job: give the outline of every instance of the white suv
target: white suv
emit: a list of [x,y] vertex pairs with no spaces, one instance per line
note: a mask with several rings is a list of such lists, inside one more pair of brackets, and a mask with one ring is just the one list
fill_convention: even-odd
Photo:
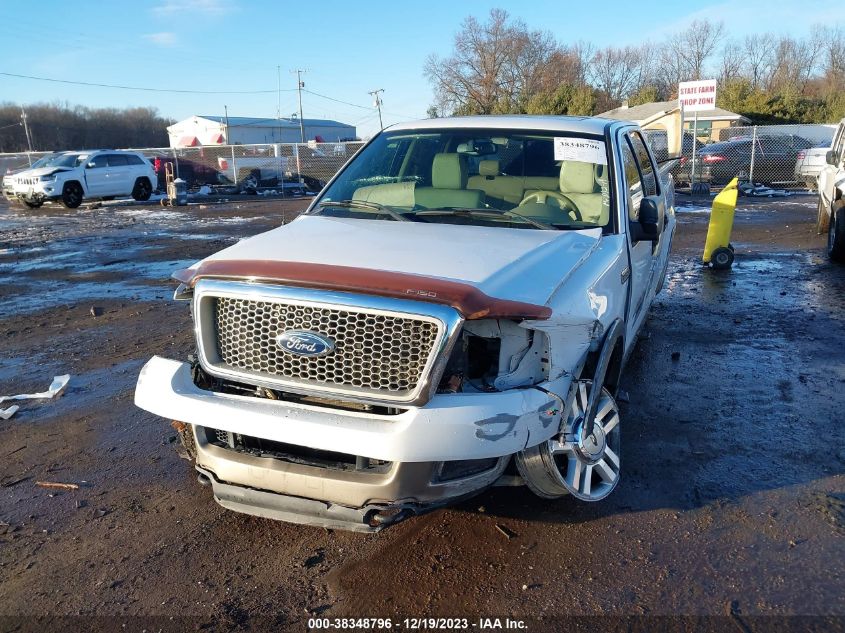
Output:
[[137,152],[113,150],[89,151],[56,153],[41,159],[29,169],[3,177],[3,194],[11,201],[19,201],[29,208],[38,208],[46,201],[59,199],[66,208],[77,208],[84,200],[130,196],[136,200],[148,200],[157,186],[157,177],[151,163]]

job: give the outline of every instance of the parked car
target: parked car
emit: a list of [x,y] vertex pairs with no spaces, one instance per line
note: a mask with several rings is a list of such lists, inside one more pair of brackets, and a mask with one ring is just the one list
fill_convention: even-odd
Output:
[[223,507],[264,517],[359,531],[374,531],[430,509],[479,493],[507,474],[544,499],[568,494],[590,502],[610,495],[620,478],[620,414],[616,398],[623,369],[654,297],[664,283],[675,225],[673,180],[656,163],[638,127],[629,122],[570,117],[481,116],[436,119],[396,125],[376,135],[325,187],[303,215],[285,226],[242,241],[173,275],[180,283],[174,298],[191,301],[198,353],[185,361],[153,357],[141,370],[135,393],[135,405],[174,422],[203,482]]
[[795,168],[798,152],[812,147],[813,143],[805,138],[794,135],[757,136],[754,152],[753,175],[751,172],[752,138],[745,137],[703,146],[696,154],[696,179],[715,184],[725,184],[735,177],[745,181],[752,177],[754,181],[767,185],[792,184],[796,183]]
[[182,157],[175,158],[171,155],[159,154],[148,158],[157,176],[159,183],[164,187],[166,166],[169,162],[173,166],[174,174],[183,179],[187,184],[188,188],[196,188],[206,185],[232,184],[230,180],[218,170],[201,162]]
[[808,189],[813,190],[817,189],[817,184],[818,176],[826,162],[826,154],[831,148],[828,143],[823,142],[814,144],[816,145],[805,150],[800,150],[797,155],[797,160],[795,166],[794,177],[797,182],[803,182]]
[[[677,184],[688,184],[690,180],[690,160],[693,152],[694,138],[692,132],[684,132],[682,139],[682,145],[680,157],[671,168],[671,172]],[[642,131],[656,160],[660,163],[669,160],[668,139],[666,130],[656,129],[648,129]],[[700,142],[697,147],[703,147]]]
[[3,193],[11,201],[18,201],[30,208],[40,207],[47,200],[59,200],[66,208],[76,208],[85,200],[129,196],[137,200],[148,200],[157,185],[157,178],[149,162],[138,152],[115,150],[94,150],[88,151],[56,153],[39,161],[31,168],[3,178]]
[[820,233],[827,232],[828,237],[827,248],[829,256],[836,261],[845,262],[845,118],[837,127],[830,150],[826,154],[826,161],[818,176],[818,228]]

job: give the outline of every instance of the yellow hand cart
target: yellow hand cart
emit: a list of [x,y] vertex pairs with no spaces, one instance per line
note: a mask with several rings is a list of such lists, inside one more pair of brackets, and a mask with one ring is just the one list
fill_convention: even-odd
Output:
[[719,270],[730,269],[734,260],[734,249],[730,242],[738,193],[738,178],[733,178],[715,198],[712,207],[706,240],[703,255],[703,262],[710,265],[715,269]]

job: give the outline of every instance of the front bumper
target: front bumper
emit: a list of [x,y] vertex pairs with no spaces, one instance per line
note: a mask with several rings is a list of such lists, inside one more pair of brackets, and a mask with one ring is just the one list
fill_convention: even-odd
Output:
[[[391,462],[421,462],[489,458],[510,455],[549,438],[559,425],[561,404],[554,396],[533,387],[492,393],[437,394],[425,406],[408,408],[396,415],[380,415],[207,391],[193,384],[189,364],[154,356],[141,370],[135,392],[135,404],[142,409],[172,420],[315,449],[348,453]],[[559,382],[550,391],[567,394],[569,385]]]
[[[224,507],[245,513],[293,522],[371,532],[403,518],[471,496],[493,484],[508,464],[511,455],[551,436],[559,427],[562,401],[536,388],[479,394],[438,394],[423,407],[410,408],[396,415],[378,415],[202,390],[193,383],[189,365],[154,356],[141,371],[135,394],[135,405],[150,412],[192,425],[198,471],[213,487],[215,498]],[[212,441],[218,430],[288,446],[339,453],[388,463],[376,470],[323,467],[303,460],[279,458],[270,450],[252,452]],[[465,463],[469,460],[488,460],[483,469],[463,475],[445,477],[446,463]]]

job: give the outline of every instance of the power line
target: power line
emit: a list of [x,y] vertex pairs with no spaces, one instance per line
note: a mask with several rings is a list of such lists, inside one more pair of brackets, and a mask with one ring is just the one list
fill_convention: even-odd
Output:
[[[228,91],[211,91],[180,89],[169,89],[146,87],[138,87],[67,80],[33,76],[4,72],[0,72],[0,76],[42,81],[56,83],[94,87],[168,93],[197,94],[264,94],[277,92],[277,90]],[[293,92],[293,89],[285,89],[284,92]]]
[[[303,91],[311,95],[315,96],[339,103],[353,107],[369,111],[373,111],[374,108],[369,106],[364,106],[337,99],[332,97],[311,91],[312,90],[303,89]],[[406,114],[399,114],[394,112],[384,111],[384,113],[392,116],[411,120],[415,120],[421,118],[418,116],[410,116]]]

